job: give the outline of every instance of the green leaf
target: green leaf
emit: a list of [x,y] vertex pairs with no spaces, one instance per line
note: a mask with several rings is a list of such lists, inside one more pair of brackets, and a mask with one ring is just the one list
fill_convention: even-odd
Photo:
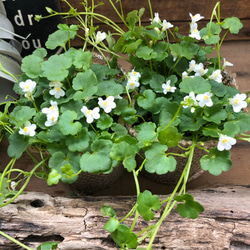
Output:
[[73,136],[67,136],[65,142],[68,147],[70,151],[75,152],[83,152],[88,148],[90,139],[90,134],[89,136],[88,129],[85,127],[83,127],[80,132],[81,133],[76,134]]
[[56,80],[58,81],[62,81],[67,77],[69,73],[68,69],[71,67],[72,63],[72,59],[63,54],[60,55],[54,55],[50,57],[49,58],[48,60],[43,62],[42,67],[43,72],[43,76],[48,78],[48,80],[52,81]]
[[158,196],[156,195],[152,195],[152,193],[150,191],[146,190],[144,192],[139,194],[137,200],[137,205],[138,203],[137,209],[140,214],[144,219],[146,221],[153,220],[155,215],[155,213],[151,211],[153,210],[156,211],[161,207],[161,203]]
[[67,179],[72,179],[74,176],[74,170],[73,170],[71,165],[70,163],[66,163],[65,165],[60,167],[61,172],[63,177]]
[[137,113],[136,109],[128,107],[124,110],[123,110],[121,114],[123,119],[126,123],[133,124],[138,120],[137,116],[135,114]]
[[229,150],[220,151],[216,148],[211,148],[208,155],[203,156],[200,160],[201,168],[206,171],[209,171],[210,174],[217,176],[221,174],[223,170],[224,171],[228,171],[231,167],[232,165],[232,161],[230,160],[231,154]]
[[59,116],[58,123],[58,128],[62,133],[64,135],[75,135],[82,130],[82,126],[80,122],[74,122],[74,121],[77,117],[77,113],[73,111],[68,110]]
[[168,47],[168,43],[161,41],[157,43],[153,46],[153,50],[157,53],[157,58],[156,56],[155,61],[163,61],[166,57],[167,59],[168,53],[166,52]]
[[168,127],[161,130],[158,133],[158,140],[163,144],[165,144],[170,147],[174,147],[178,145],[179,141],[182,139],[182,135],[179,133],[177,128],[175,127]]
[[162,174],[166,174],[167,172],[171,172],[175,171],[177,162],[176,161],[174,157],[172,156],[167,157],[166,154],[168,147],[157,142],[153,142],[155,143],[152,143],[152,147],[145,152],[146,160],[145,166],[145,170],[150,173],[155,173],[160,175]]
[[240,132],[240,128],[238,124],[238,121],[229,121],[224,123],[224,128],[222,132],[222,134],[223,134],[233,137],[239,133]]
[[[122,140],[116,143],[112,146],[110,154],[111,158],[117,161],[121,161],[129,157],[134,157],[139,150],[138,148],[136,139],[131,137],[130,139],[126,140]],[[128,137],[124,137],[125,139],[129,138],[129,135]]]
[[[32,118],[36,113],[36,112],[35,108],[31,108],[28,106],[16,106],[14,110],[10,113],[10,117],[11,121],[12,122],[16,125],[21,126],[26,122],[32,119]],[[12,120],[11,117],[15,117],[15,120]]]
[[130,172],[136,168],[137,166],[137,161],[135,160],[135,156],[130,156],[126,157],[123,161],[123,165],[125,169],[126,168],[128,172]]
[[137,104],[141,107],[147,110],[151,108],[154,105],[155,101],[156,95],[151,89],[148,89],[144,91],[143,94],[139,95],[137,99]]
[[183,131],[196,131],[200,129],[202,125],[206,123],[201,117],[197,117],[197,115],[196,113],[192,113],[191,114],[190,109],[188,109],[189,108],[185,109],[181,117],[181,122],[179,126],[180,130]]
[[243,24],[241,23],[239,18],[235,17],[230,17],[232,18],[225,18],[223,22],[222,27],[225,29],[229,29],[230,33],[234,34],[238,34],[240,29],[243,27]]
[[203,117],[204,120],[212,122],[218,124],[222,123],[220,122],[226,119],[228,114],[227,113],[225,109],[224,110],[223,105],[219,104],[218,105],[214,105],[211,107],[206,107],[206,109],[204,109],[204,113],[205,115]]
[[127,249],[133,249],[137,247],[138,243],[136,234],[132,232],[131,231],[129,227],[123,224],[120,224],[117,229],[113,232],[111,234],[112,239],[121,247],[123,246],[124,248],[126,245]]
[[65,47],[65,45],[69,40],[74,38],[76,36],[78,28],[77,29],[77,25],[72,25],[69,27],[65,24],[60,24],[60,26],[58,26],[60,29],[49,35],[49,36],[45,44],[45,46],[49,49],[54,50],[57,46]]
[[203,77],[199,76],[196,76],[192,78],[190,77],[184,78],[184,79],[180,84],[180,91],[188,94],[193,91],[196,94],[202,94],[211,90],[211,86]]
[[220,37],[219,35],[221,31],[221,28],[219,24],[216,24],[212,22],[211,22],[207,24],[207,27],[201,29],[200,32],[200,36],[204,39],[205,43],[209,45],[214,44],[215,44],[220,41]]
[[[69,152],[67,155],[58,149],[52,154],[52,155],[50,159],[49,160],[49,167],[53,170],[54,168],[61,177],[61,180],[65,183],[70,183],[68,184],[75,182],[78,177],[79,176],[72,176],[74,171],[74,175],[80,170],[79,163],[80,157],[79,153],[73,153]],[[53,145],[53,149],[56,149],[55,145]]]
[[157,57],[157,53],[156,52],[155,53],[153,49],[148,47],[149,46],[140,46],[136,51],[136,56],[139,58],[143,58],[145,60],[155,59]]
[[181,195],[179,195],[174,198],[176,201],[180,202],[185,201],[182,204],[178,203],[176,208],[180,215],[185,218],[186,217],[190,218],[191,219],[196,219],[198,216],[198,214],[203,212],[204,210],[203,206],[199,203],[193,199],[192,195],[185,193],[187,194]]
[[85,99],[92,96],[96,93],[98,89],[97,85],[98,83],[95,73],[90,69],[83,72],[78,73],[74,79],[73,80],[73,84],[72,86],[74,90],[80,90],[82,91],[82,95],[81,98],[84,99]]
[[156,126],[154,123],[150,122],[145,122],[135,128],[137,129],[135,130],[139,131],[136,137],[138,141],[138,145],[141,149],[143,147],[150,146],[151,144],[151,142],[155,141],[157,137],[157,133],[155,132],[156,128]]
[[96,174],[104,172],[109,170],[111,167],[112,162],[110,158],[106,153],[100,152],[88,153],[90,152],[86,152],[81,156],[80,161],[80,165],[81,169],[85,172],[92,173],[96,173]]
[[40,244],[37,248],[37,250],[56,250],[58,246],[58,244],[61,242],[48,242]]
[[104,130],[112,126],[113,122],[113,120],[111,116],[105,113],[103,114],[101,114],[101,115],[97,122],[97,127],[101,129],[102,130]]
[[22,71],[30,78],[34,79],[40,76],[43,72],[41,66],[43,59],[40,57],[36,55],[32,54],[32,55],[25,56],[22,61],[21,68]]
[[62,177],[60,173],[58,173],[56,169],[52,169],[48,176],[47,183],[50,187],[51,186],[54,185],[52,184],[57,185],[59,181]]
[[120,84],[116,83],[114,79],[110,79],[112,80],[108,80],[99,82],[98,86],[98,90],[96,94],[100,96],[117,96],[123,93],[124,87]]
[[114,232],[118,227],[119,225],[119,221],[115,218],[110,218],[108,222],[104,225],[104,229],[108,231],[110,233]]
[[103,216],[108,216],[112,218],[116,218],[116,214],[113,208],[109,205],[103,205],[103,208],[102,206],[101,211]]
[[111,140],[107,139],[96,139],[91,145],[92,152],[93,151],[100,152],[107,154],[108,156],[111,150],[111,148],[113,144]]
[[84,51],[80,49],[75,51],[75,56],[73,61],[73,65],[77,68],[83,68],[84,70],[88,70],[90,68],[92,61],[93,54],[92,53],[88,51]]
[[174,43],[176,44],[172,44],[168,47],[170,47],[171,51],[180,57],[184,57],[189,60],[191,60],[193,57],[193,53],[189,50],[187,46],[183,45],[184,44]]
[[21,157],[24,151],[25,151],[29,144],[29,138],[28,136],[20,135],[18,132],[18,130],[15,130],[15,132],[9,136],[8,141],[9,139],[9,146],[7,150],[7,152],[10,157],[14,157],[17,159]]

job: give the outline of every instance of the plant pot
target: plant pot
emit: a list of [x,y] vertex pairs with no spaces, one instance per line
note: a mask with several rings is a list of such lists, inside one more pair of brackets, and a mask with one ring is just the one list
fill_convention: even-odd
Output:
[[81,195],[81,196],[85,195],[89,195],[101,190],[105,189],[109,187],[122,176],[125,172],[125,170],[121,162],[116,167],[114,167],[112,172],[107,174],[101,173],[102,174],[97,174],[84,172],[80,174],[78,180],[70,185],[72,186],[72,187],[74,191],[77,195]]

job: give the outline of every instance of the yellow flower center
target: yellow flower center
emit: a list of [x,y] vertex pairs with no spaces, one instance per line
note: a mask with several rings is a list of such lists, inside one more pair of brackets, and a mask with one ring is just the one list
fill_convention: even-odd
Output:
[[222,141],[223,143],[227,143],[228,140],[227,139],[223,139]]
[[91,110],[88,110],[87,113],[89,116],[91,114]]
[[208,100],[210,98],[206,95],[205,94],[204,99]]
[[108,104],[107,101],[105,101],[102,103],[106,106]]
[[235,99],[234,102],[236,104],[240,103],[239,102],[239,99]]
[[136,84],[134,83],[129,84],[132,86],[133,86]]
[[24,132],[28,132],[30,130],[26,127],[24,127]]
[[60,91],[60,88],[58,87],[55,88],[56,91]]

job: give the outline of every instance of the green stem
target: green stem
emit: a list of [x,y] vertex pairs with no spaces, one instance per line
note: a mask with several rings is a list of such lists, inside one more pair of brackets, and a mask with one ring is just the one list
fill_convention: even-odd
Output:
[[33,249],[25,245],[19,241],[12,237],[7,234],[3,233],[5,232],[0,231],[0,234],[11,241],[25,249],[29,250],[33,250]]
[[19,195],[21,195],[24,190],[28,184],[31,178],[37,169],[48,160],[49,156],[47,157],[36,165],[29,173],[29,175],[26,181],[20,190],[10,199],[9,200],[2,204],[0,204],[0,208],[5,206],[9,204],[15,200]]
[[164,220],[169,214],[172,210],[176,203],[176,201],[174,201],[174,197],[176,194],[182,182],[183,182],[182,186],[179,192],[179,195],[186,192],[186,185],[188,178],[190,170],[194,152],[194,150],[196,146],[196,136],[194,136],[192,145],[190,148],[190,152],[188,160],[186,165],[178,182],[168,201],[166,206],[162,214],[162,215],[156,224],[152,234],[150,238],[149,245],[148,243],[147,250],[153,249],[152,248],[152,247],[154,240],[161,225]]

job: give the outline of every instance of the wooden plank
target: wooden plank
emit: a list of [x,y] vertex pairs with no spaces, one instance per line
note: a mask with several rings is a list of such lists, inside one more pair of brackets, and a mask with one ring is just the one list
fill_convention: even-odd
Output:
[[[180,33],[187,34],[189,27],[190,18],[189,13],[200,13],[206,18],[199,21],[199,29],[205,26],[209,19],[212,12],[213,8],[217,1],[218,0],[205,1],[207,0],[195,1],[171,0],[166,1],[154,0],[152,3],[152,9],[158,11],[161,19],[166,19],[179,28]],[[250,1],[242,0],[235,1],[227,0],[221,0],[221,19],[228,17],[236,16],[241,19],[244,26],[238,35],[233,35],[229,34],[226,38],[226,40],[250,40]],[[104,5],[100,6],[96,9],[97,13],[110,17],[114,21],[123,29],[126,30],[125,25],[121,21],[108,2],[108,0],[104,0]],[[135,5],[138,10],[141,6],[147,6],[147,0],[134,0],[132,5],[130,0],[124,0],[124,10],[123,8],[125,14],[131,11],[135,8]],[[69,0],[70,4],[79,11],[84,11],[84,9],[80,2],[75,0]],[[149,9],[147,8],[142,18],[142,23],[145,25],[149,24],[149,20],[150,16]],[[100,26],[100,30],[106,31],[109,29],[104,25],[97,21],[96,20],[95,24]],[[69,24],[74,24],[79,23],[73,18],[71,18],[67,20]],[[67,11],[68,8],[63,1],[62,4],[62,11]],[[76,45],[77,47],[80,41],[76,41]],[[98,3],[102,1],[99,0],[94,2]]]
[[[60,250],[92,249],[113,250],[118,249],[103,227],[109,218],[103,217],[100,210],[103,204],[111,205],[117,213],[117,218],[122,219],[131,208],[136,200],[135,196],[122,196],[84,197],[76,199],[63,197],[55,197],[42,193],[31,192],[25,195],[20,196],[15,202],[5,207],[1,208],[0,212],[1,226],[2,231],[21,241],[34,249],[42,242],[51,241],[61,241],[58,248]],[[194,220],[183,218],[174,210],[163,223],[158,233],[152,249],[204,249],[245,249],[249,249],[250,245],[250,225],[249,221],[250,215],[249,209],[250,199],[250,187],[230,186],[216,188],[202,189],[189,191],[195,198],[199,202],[205,207],[205,212],[200,214],[198,218]],[[0,249],[6,250],[15,248],[14,244],[1,236],[0,239]],[[136,233],[151,224],[151,222],[144,222],[140,216],[139,221],[135,228]],[[154,214],[157,222],[161,213],[161,210]],[[133,218],[128,218],[127,223],[131,225]],[[147,242],[146,239],[141,246],[146,248]],[[160,200],[165,200],[167,196],[160,196]]]
[[[151,0],[153,12],[158,12],[161,18],[170,21],[184,20],[189,21],[190,19],[189,12],[193,14],[199,13],[204,16],[208,21],[209,19],[215,4],[219,1],[215,0],[206,1],[208,0],[191,0],[187,1],[181,0],[169,0],[165,1],[159,0]],[[250,0],[221,0],[221,18],[236,16],[242,19],[250,18]],[[123,10],[125,14],[135,9],[139,10],[142,6],[146,8],[145,14],[143,18],[143,21],[150,19],[150,14],[148,6],[148,0],[122,0]],[[102,2],[105,4],[96,9],[97,12],[112,18],[115,21],[119,20],[108,0],[94,0],[95,4]],[[67,0],[71,5],[79,11],[85,11],[82,5],[82,1],[76,0]],[[68,9],[66,3],[62,1],[61,6],[62,10],[65,11]],[[120,6],[117,3],[116,6]],[[90,0],[87,2],[91,3]]]

